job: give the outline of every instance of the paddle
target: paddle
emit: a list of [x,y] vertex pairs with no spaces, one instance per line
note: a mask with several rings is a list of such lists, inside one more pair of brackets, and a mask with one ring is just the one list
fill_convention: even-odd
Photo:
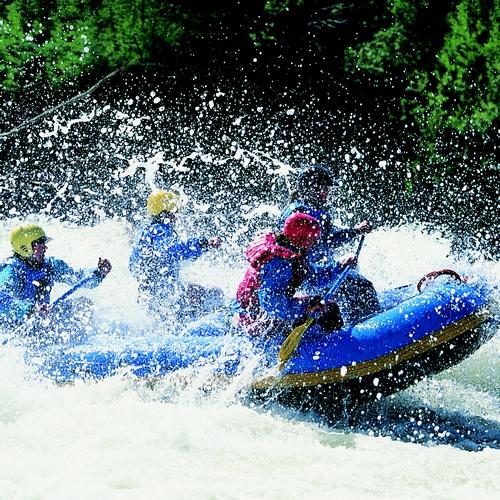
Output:
[[[309,317],[305,323],[294,328],[284,341],[280,349],[278,356],[278,370],[282,370],[297,348],[304,334],[314,321],[315,317]],[[324,297],[323,300],[326,304],[331,299],[347,276],[351,266],[347,265],[345,269],[341,272],[334,282],[330,289]],[[357,261],[366,236],[364,234],[360,240],[355,256]]]
[[58,304],[74,293],[76,291],[86,284],[95,279],[95,277],[94,276],[90,276],[81,280],[68,290],[64,293],[52,303],[52,307],[56,306]]
[[[71,295],[89,282],[94,279],[94,276],[90,276],[85,278],[84,278],[78,282],[54,301],[51,306],[52,308],[69,297]],[[11,336],[3,341],[2,340],[2,345],[4,345],[11,341],[22,329],[26,328],[26,322],[20,325],[16,328]],[[31,318],[27,320],[29,322]]]

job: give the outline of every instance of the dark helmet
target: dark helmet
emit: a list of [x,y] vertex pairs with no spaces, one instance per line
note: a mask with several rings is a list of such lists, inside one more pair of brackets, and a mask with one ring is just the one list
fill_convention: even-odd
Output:
[[324,187],[332,187],[334,184],[334,179],[328,168],[325,164],[311,164],[303,167],[298,174],[297,183],[297,190],[300,192],[310,190],[311,188]]

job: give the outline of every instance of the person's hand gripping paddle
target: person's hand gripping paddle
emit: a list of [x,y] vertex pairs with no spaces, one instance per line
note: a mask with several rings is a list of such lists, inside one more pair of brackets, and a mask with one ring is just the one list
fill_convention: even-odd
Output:
[[[292,356],[296,350],[304,334],[315,320],[315,318],[311,316],[302,324],[294,328],[284,341],[280,349],[278,356],[278,369],[281,371]],[[343,271],[339,275],[334,282],[330,289],[324,297],[322,302],[327,303],[331,300],[348,275],[351,265],[347,265]],[[360,240],[355,256],[354,262],[357,262],[360,252],[364,242],[365,236],[363,235]]]

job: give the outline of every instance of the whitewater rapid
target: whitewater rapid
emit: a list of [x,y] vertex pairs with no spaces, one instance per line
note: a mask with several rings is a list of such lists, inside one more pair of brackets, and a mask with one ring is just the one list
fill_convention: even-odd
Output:
[[[262,407],[247,403],[241,395],[245,380],[207,391],[198,373],[174,374],[152,385],[124,373],[98,383],[80,382],[62,387],[37,377],[23,362],[22,354],[10,345],[0,348],[0,499],[88,500],[93,499],[215,499],[291,498],[422,499],[497,498],[500,491],[500,443],[476,447],[481,451],[471,452],[478,440],[471,432],[478,426],[486,444],[488,433],[498,435],[500,427],[500,334],[496,335],[469,359],[430,380],[425,380],[392,399],[409,413],[426,407],[440,415],[450,415],[449,429],[440,421],[430,428],[416,418],[402,415],[400,421],[384,414],[374,417],[374,424],[351,429],[332,425],[319,416],[274,405]],[[97,312],[107,318],[142,326],[150,320],[136,302],[136,286],[126,268],[133,231],[131,225],[117,218],[89,227],[65,224],[51,218],[40,221],[52,239],[48,253],[62,258],[75,267],[94,267],[99,256],[110,258],[114,268],[100,287],[82,292],[95,302]],[[372,279],[377,290],[413,282],[429,271],[450,266],[462,274],[479,276],[497,287],[500,283],[500,263],[478,259],[473,262],[450,254],[450,243],[437,232],[429,233],[417,226],[390,229],[379,228],[368,236],[360,258],[359,271]],[[185,269],[185,275],[202,283],[221,286],[230,298],[243,272],[243,260],[229,241],[225,250],[215,251]],[[1,221],[0,255],[9,256],[8,231],[17,221]],[[471,431],[459,441],[446,438],[453,433],[453,421]],[[54,291],[53,299],[64,291],[63,287]],[[498,313],[498,291],[494,301]]]

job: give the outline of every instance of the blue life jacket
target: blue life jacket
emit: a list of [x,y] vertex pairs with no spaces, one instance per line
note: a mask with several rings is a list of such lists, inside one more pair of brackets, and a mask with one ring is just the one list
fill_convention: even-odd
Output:
[[287,286],[287,294],[292,297],[296,291],[303,282],[307,273],[308,267],[306,260],[300,253],[277,243],[276,236],[272,233],[267,233],[255,239],[245,251],[245,255],[250,265],[238,287],[236,294],[236,301],[238,305],[238,311],[252,313],[256,316],[260,313],[260,309],[258,291],[261,285],[260,280],[260,271],[265,264],[272,259],[278,256],[284,259],[292,262],[292,275]]
[[330,285],[340,272],[340,264],[324,265],[307,264],[301,283],[295,283],[296,274],[293,261],[279,257],[275,257],[263,265],[259,272],[260,284],[257,292],[260,307],[270,315],[285,320],[294,321],[303,316],[306,312],[308,301],[296,296],[294,291],[301,291],[307,294],[318,293]]
[[240,314],[240,318],[247,327],[254,321],[259,321],[260,314],[264,312],[271,317],[292,322],[305,315],[309,301],[309,297],[296,297],[296,291],[319,293],[322,289],[331,284],[340,271],[340,264],[326,265],[315,264],[297,254],[292,250],[277,244],[273,234],[269,233],[256,240],[247,248],[246,256],[250,266],[238,288],[236,299],[232,305],[233,309]]
[[358,235],[354,229],[346,228],[341,228],[333,224],[332,217],[328,210],[317,208],[309,204],[302,200],[298,200],[289,204],[283,211],[279,220],[279,230],[282,230],[285,220],[293,213],[299,212],[310,215],[320,221],[321,225],[321,240],[310,253],[310,260],[315,261],[328,261],[332,258],[331,251],[353,240]]
[[180,240],[172,224],[168,223],[153,222],[146,225],[138,234],[133,246],[129,261],[129,270],[138,281],[140,291],[145,292],[156,298],[162,297],[167,298],[178,289],[180,282],[179,274],[182,261],[196,259],[202,254],[206,247],[199,238],[191,238],[185,241]]
[[0,320],[19,322],[25,319],[34,309],[36,304],[49,303],[51,293],[54,283],[64,283],[72,285],[87,277],[95,276],[95,279],[86,284],[86,288],[94,288],[103,280],[94,274],[94,269],[75,270],[62,260],[52,257],[45,258],[40,268],[33,267],[25,260],[14,255],[0,263]]

